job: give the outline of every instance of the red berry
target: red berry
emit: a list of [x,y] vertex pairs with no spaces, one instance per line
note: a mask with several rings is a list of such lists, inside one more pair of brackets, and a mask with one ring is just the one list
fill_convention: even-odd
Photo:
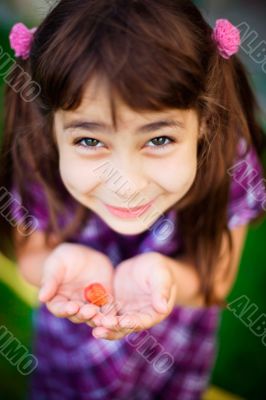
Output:
[[87,301],[92,303],[98,306],[102,306],[108,303],[108,295],[104,287],[99,283],[95,283],[88,285],[84,290],[84,296]]

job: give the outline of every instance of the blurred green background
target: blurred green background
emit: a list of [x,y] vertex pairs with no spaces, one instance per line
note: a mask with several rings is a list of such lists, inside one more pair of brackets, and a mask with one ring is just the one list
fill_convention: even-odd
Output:
[[[263,344],[260,337],[255,336],[231,311],[224,310],[219,331],[219,349],[211,380],[211,387],[206,395],[206,399],[211,400],[234,399],[228,392],[249,400],[266,400],[266,348]],[[16,266],[0,255],[0,326],[5,325],[20,342],[26,346],[30,352],[32,335],[32,310],[36,305],[35,290],[26,284],[17,273]],[[257,316],[266,313],[266,297],[265,293],[266,273],[266,253],[265,249],[266,227],[266,221],[260,224],[250,226],[239,268],[239,273],[232,291],[228,299],[229,303],[242,295],[247,296],[258,308]],[[245,21],[256,31],[262,41],[266,37],[264,17],[266,13],[265,1],[237,1],[233,2],[225,1],[195,1],[201,9],[204,15],[213,26],[215,18],[229,18],[236,24]],[[49,5],[45,1],[33,0],[5,1],[0,2],[0,29],[1,47],[13,56],[8,44],[8,34],[13,23],[22,21],[32,27],[39,23],[49,9]],[[28,378],[21,375],[0,353],[0,399],[24,399]],[[265,111],[266,101],[266,76],[259,65],[254,62],[241,49],[240,54],[248,69],[261,106]],[[3,81],[0,79],[0,127],[2,135]],[[262,124],[266,126],[266,120],[262,119]]]

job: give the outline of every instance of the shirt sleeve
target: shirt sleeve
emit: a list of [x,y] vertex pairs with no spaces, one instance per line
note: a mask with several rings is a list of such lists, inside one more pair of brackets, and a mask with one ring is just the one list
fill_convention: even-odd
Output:
[[263,168],[253,145],[245,155],[244,153],[246,149],[246,139],[241,138],[238,145],[238,154],[232,166],[228,170],[231,179],[228,208],[228,226],[230,229],[238,225],[246,224],[264,211],[266,211],[266,199],[265,180],[263,174]]
[[48,207],[45,194],[40,183],[35,182],[27,186],[27,190],[29,190],[31,195],[31,202],[28,204],[22,204],[21,196],[20,195],[15,184],[14,183],[11,189],[11,197],[10,210],[11,218],[13,225],[26,224],[31,224],[36,230],[40,230],[44,231],[47,227],[49,222],[49,214]]

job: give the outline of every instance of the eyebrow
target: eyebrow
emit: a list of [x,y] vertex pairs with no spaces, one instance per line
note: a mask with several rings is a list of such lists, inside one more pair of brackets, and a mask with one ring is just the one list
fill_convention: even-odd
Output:
[[[63,129],[66,131],[72,129],[80,129],[89,131],[110,133],[111,128],[107,125],[97,121],[76,120],[65,124]],[[168,127],[172,127],[184,129],[185,127],[183,123],[174,119],[165,119],[157,121],[138,127],[135,133],[148,133],[162,129]]]

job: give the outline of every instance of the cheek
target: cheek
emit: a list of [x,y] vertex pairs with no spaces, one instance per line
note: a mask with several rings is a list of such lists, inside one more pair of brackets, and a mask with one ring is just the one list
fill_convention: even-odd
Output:
[[70,156],[63,156],[63,154],[60,158],[60,172],[62,180],[67,189],[73,192],[81,194],[85,194],[92,190],[98,184],[99,180],[94,172],[93,172],[94,164],[76,157]]
[[195,152],[193,153],[185,154],[172,160],[166,165],[162,165],[157,175],[157,180],[158,184],[162,186],[165,190],[171,193],[178,193],[183,194],[187,192],[193,183],[196,176],[197,168],[197,157]]

